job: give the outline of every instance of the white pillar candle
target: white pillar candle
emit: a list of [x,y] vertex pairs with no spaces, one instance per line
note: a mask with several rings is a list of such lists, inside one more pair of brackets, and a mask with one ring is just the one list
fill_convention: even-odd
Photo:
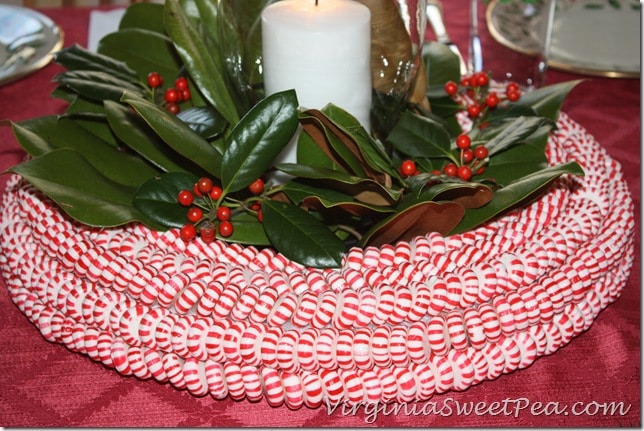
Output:
[[[281,0],[270,5],[262,12],[263,74],[266,95],[290,89],[295,89],[301,108],[321,109],[329,103],[333,103],[353,115],[366,129],[370,130],[371,84],[370,56],[371,42],[369,9],[360,3],[350,0],[318,0],[317,5],[315,0]],[[290,149],[292,154],[281,161],[295,162],[294,150]]]

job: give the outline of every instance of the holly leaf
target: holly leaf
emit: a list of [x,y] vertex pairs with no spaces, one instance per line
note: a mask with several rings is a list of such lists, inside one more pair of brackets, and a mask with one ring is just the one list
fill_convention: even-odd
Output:
[[150,220],[160,225],[167,227],[180,227],[187,223],[187,209],[179,204],[176,198],[181,190],[191,190],[198,179],[195,175],[184,173],[171,172],[152,179],[142,184],[137,190],[134,198],[132,201],[133,205]]
[[302,209],[289,203],[268,200],[263,202],[262,207],[265,233],[276,250],[286,257],[308,267],[321,268],[340,267],[345,244],[329,230],[327,226]]
[[54,60],[65,68],[70,71],[91,71],[107,73],[117,78],[134,84],[139,82],[136,72],[125,63],[117,60],[109,56],[92,52],[77,44],[61,49],[54,54]]

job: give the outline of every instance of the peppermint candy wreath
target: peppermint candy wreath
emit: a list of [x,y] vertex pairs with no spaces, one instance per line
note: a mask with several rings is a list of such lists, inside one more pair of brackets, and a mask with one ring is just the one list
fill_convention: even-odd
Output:
[[2,202],[0,267],[13,301],[49,341],[59,343],[125,375],[168,382],[195,395],[266,401],[273,406],[318,408],[324,401],[360,403],[424,401],[439,393],[461,389],[528,366],[539,357],[553,353],[590,327],[599,313],[619,296],[629,276],[633,258],[633,204],[619,166],[582,127],[562,113],[546,150],[552,165],[576,159],[586,171],[585,178],[560,177],[542,198],[476,230],[446,238],[434,233],[379,248],[352,249],[345,255],[341,269],[321,270],[303,267],[270,250],[215,242],[207,245],[199,240],[184,244],[175,229],[161,234],[138,225],[109,229],[92,229],[69,220],[46,198],[17,176],[11,178]]

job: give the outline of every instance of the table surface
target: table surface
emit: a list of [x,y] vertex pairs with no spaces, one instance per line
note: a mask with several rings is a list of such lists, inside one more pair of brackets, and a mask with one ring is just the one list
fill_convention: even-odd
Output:
[[[640,408],[640,80],[587,77],[586,81],[574,89],[564,106],[564,111],[589,131],[622,166],[635,202],[636,240],[635,263],[628,283],[619,299],[602,312],[589,330],[552,355],[539,359],[530,367],[468,389],[436,396],[427,405],[409,414],[380,411],[374,425],[391,427],[510,426],[590,426],[637,427],[641,425]],[[346,427],[361,426],[373,420],[375,416],[341,411],[328,412],[326,408],[291,410],[285,407],[271,408],[264,401],[257,403],[214,400],[211,396],[198,398],[167,385],[122,376],[85,356],[68,351],[64,346],[47,342],[11,302],[4,284],[0,282],[0,426],[161,427],[227,427],[250,426]],[[49,96],[55,85],[50,80],[63,69],[54,63],[40,71],[0,89],[0,119],[20,120],[63,112],[65,105]],[[75,43],[86,45],[90,10],[85,7],[41,10],[63,28],[66,46]],[[465,2],[449,2],[445,2],[448,29],[465,53],[468,18]],[[24,155],[7,127],[0,127],[0,172],[21,161]],[[494,403],[507,406],[506,410],[494,413],[458,411],[457,407],[469,407],[479,402],[494,407]],[[551,70],[548,74],[548,83],[577,79],[584,76]],[[485,65],[486,70],[503,71],[503,56],[495,55],[495,60]],[[621,412],[603,414],[603,406],[621,406]],[[487,49],[495,43],[483,32],[483,49]],[[587,407],[585,414],[574,414],[572,406]],[[3,190],[8,175],[1,175],[0,186]]]

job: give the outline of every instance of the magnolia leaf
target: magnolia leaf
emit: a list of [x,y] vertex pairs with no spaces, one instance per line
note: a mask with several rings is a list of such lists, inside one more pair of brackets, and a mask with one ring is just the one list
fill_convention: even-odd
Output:
[[401,241],[409,241],[418,236],[425,235],[430,232],[438,232],[445,235],[453,229],[460,222],[466,210],[456,202],[435,202],[429,201],[416,204],[409,207],[382,221],[372,228],[361,240],[362,246],[373,246],[377,247],[387,244],[394,244]]
[[395,203],[400,197],[402,193],[401,191],[388,188],[373,180],[369,179],[365,179],[350,175],[344,172],[320,168],[297,164],[284,163],[277,166],[277,169],[295,177],[300,177],[312,180],[316,183],[324,186],[352,196],[358,201],[372,205],[381,206],[389,206]]
[[150,220],[160,225],[167,227],[180,227],[187,223],[187,209],[179,204],[177,200],[177,196],[181,190],[192,190],[193,186],[199,179],[195,176],[190,174],[173,172],[161,175],[146,182],[139,187],[132,202],[134,206]]
[[163,25],[163,4],[146,3],[133,3],[126,8],[125,12],[120,21],[119,26],[119,30],[130,29],[143,29],[162,34],[165,33]]
[[164,12],[164,25],[189,73],[208,102],[217,109],[224,118],[231,124],[237,124],[239,120],[239,115],[225,78],[227,73],[210,54],[199,34],[183,10],[179,2],[170,1],[165,3]]
[[120,151],[110,143],[102,140],[79,125],[73,120],[62,117],[47,116],[21,122],[13,125],[18,141],[25,151],[34,156],[40,156],[54,150],[64,148],[75,150],[83,156],[85,160],[104,176],[117,183],[130,186],[136,186],[156,175],[158,171],[136,155]]
[[297,129],[298,123],[297,110],[298,104],[295,91],[289,90],[274,94],[266,98],[253,107],[232,130],[228,138],[221,168],[221,175],[222,185],[226,193],[237,191],[246,187],[265,173],[282,150],[289,142]]
[[344,243],[324,224],[302,209],[289,203],[266,200],[262,204],[264,227],[267,236],[275,248],[286,257],[308,267],[319,268],[339,267],[341,264],[342,254],[344,250]]
[[346,172],[341,166],[333,161],[309,133],[298,133],[297,150],[297,162],[300,164],[334,170],[338,170]]
[[[493,190],[489,187],[483,184],[471,182],[466,182],[455,178],[450,181],[443,179],[441,182],[428,185],[423,188],[415,194],[407,194],[397,209],[405,208],[417,203],[427,201],[452,201],[458,203],[466,209],[481,207],[489,202],[493,197]],[[426,175],[417,175],[420,177]],[[430,178],[435,178],[431,175]]]
[[211,107],[194,107],[180,111],[177,115],[177,117],[190,127],[194,131],[205,139],[211,139],[222,134],[225,130],[228,124],[218,111]]
[[121,100],[132,106],[143,118],[146,122],[170,147],[183,156],[192,161],[217,178],[220,178],[220,172],[222,156],[217,150],[174,115],[154,104],[142,98],[126,93]]
[[410,157],[443,158],[450,158],[450,137],[446,129],[439,123],[433,120],[406,111],[402,116],[399,122],[390,133],[387,139],[393,146],[398,151]]
[[575,80],[546,86],[524,94],[523,93],[517,104],[529,106],[535,110],[538,115],[554,121],[558,118],[562,104],[569,92],[580,83],[584,80]]
[[130,203],[135,193],[135,188],[122,185],[111,180],[100,173],[77,151],[70,149],[58,149],[13,167],[11,171],[21,176],[59,205],[61,209],[77,221],[91,226],[108,227],[121,225],[137,221],[141,221],[156,229],[161,229],[159,225],[149,220],[137,209]]
[[85,71],[94,71],[107,73],[115,77],[131,83],[139,83],[137,73],[129,67],[124,62],[116,60],[112,57],[92,52],[77,44],[76,44],[55,52],[54,57],[55,61],[70,71],[80,70]]
[[510,124],[506,125],[501,132],[492,138],[486,145],[489,152],[488,157],[492,158],[492,156],[505,150],[514,145],[520,144],[525,141],[525,139],[537,131],[545,124],[546,120],[541,117],[517,117]]
[[521,145],[517,145],[502,152],[497,154],[490,159],[483,175],[484,178],[489,178],[500,184],[508,184],[523,177],[548,167],[548,160],[541,145],[526,144]]
[[264,224],[258,220],[257,216],[246,212],[243,212],[236,214],[230,219],[234,227],[232,235],[221,239],[227,242],[234,242],[247,245],[264,246],[270,246],[271,244],[265,232]]
[[108,100],[118,101],[126,90],[136,94],[143,95],[144,91],[142,87],[123,80],[101,71],[68,71],[54,77],[53,81],[69,88],[84,97],[97,101]]
[[581,176],[585,175],[583,170],[579,164],[575,162],[570,162],[563,165],[549,167],[524,177],[496,191],[491,202],[480,208],[468,210],[463,219],[450,233],[451,234],[464,232],[473,229],[481,224],[498,216],[506,211],[523,204],[525,204],[538,196],[557,178],[563,174],[571,174]]
[[[110,101],[105,101],[105,112],[107,120],[114,134],[130,148],[136,152],[155,166],[166,172],[188,172],[184,165],[193,166],[192,162],[186,160],[164,143],[141,118],[126,107],[118,103]],[[186,162],[183,164],[177,162],[182,159]]]
[[140,82],[146,82],[147,75],[153,71],[159,73],[166,81],[173,82],[178,75],[181,67],[181,62],[173,47],[171,40],[163,34],[139,28],[128,28],[105,35],[100,41],[97,48],[98,52],[124,62],[137,73]]

